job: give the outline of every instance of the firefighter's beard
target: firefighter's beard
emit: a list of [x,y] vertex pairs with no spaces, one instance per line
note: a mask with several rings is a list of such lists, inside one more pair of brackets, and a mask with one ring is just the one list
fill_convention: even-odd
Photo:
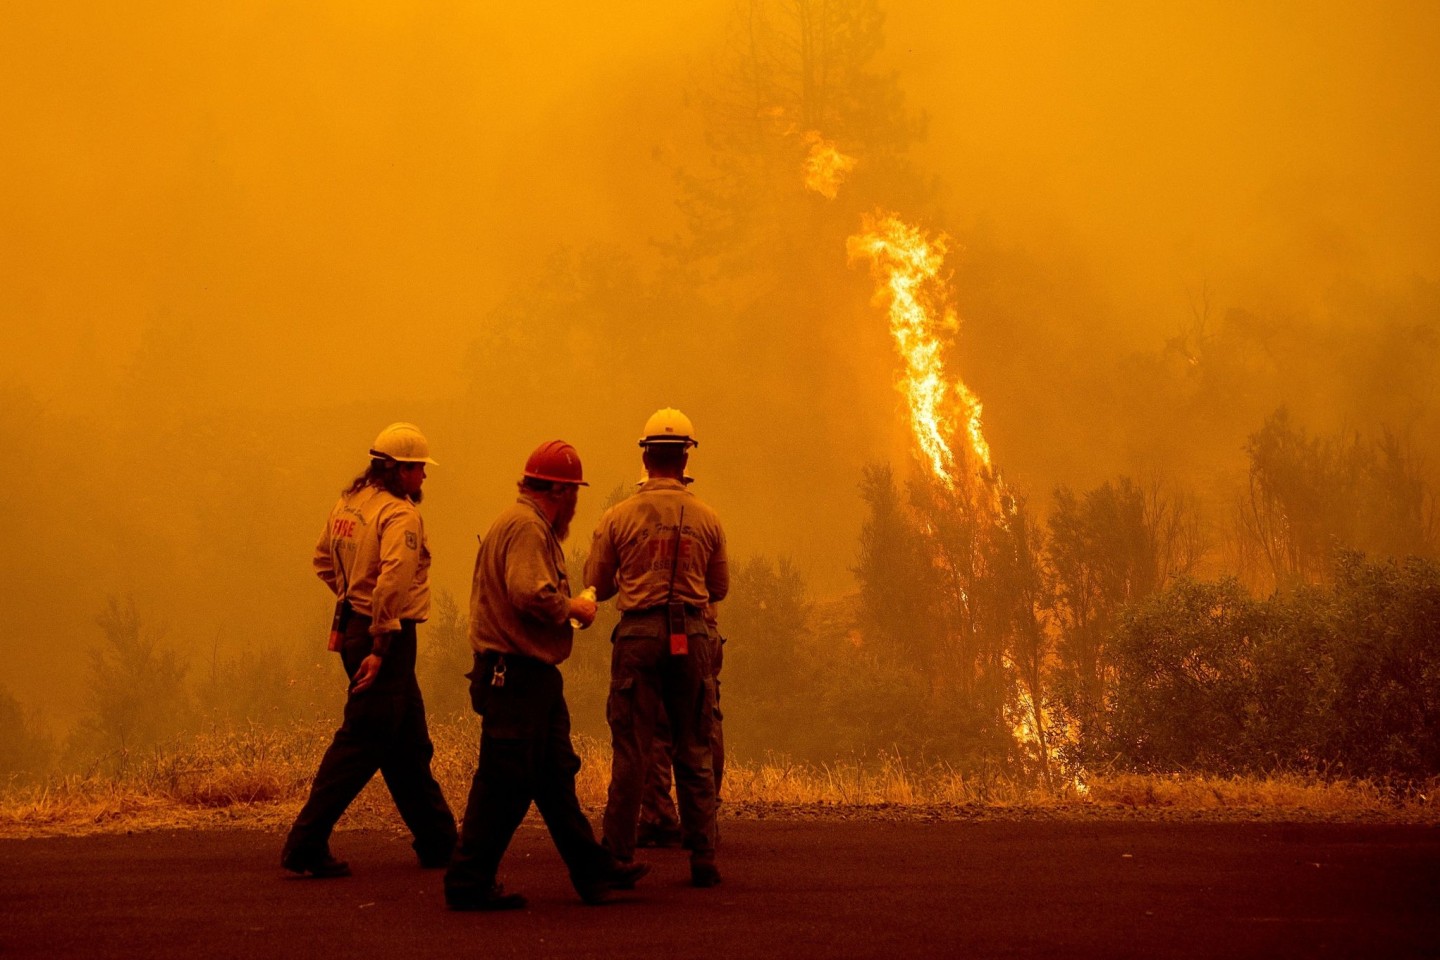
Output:
[[568,538],[571,526],[576,510],[576,505],[572,503],[563,507],[561,511],[556,517],[552,527],[557,538],[561,542],[565,542]]

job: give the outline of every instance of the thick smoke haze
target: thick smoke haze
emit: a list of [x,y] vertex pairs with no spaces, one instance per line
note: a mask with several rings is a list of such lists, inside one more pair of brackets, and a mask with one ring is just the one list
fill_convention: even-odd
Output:
[[[326,512],[383,424],[411,418],[429,433],[436,460],[424,502],[437,587],[466,596],[476,534],[510,498],[526,453],[552,436],[577,444],[590,480],[570,545],[582,550],[606,495],[639,477],[638,429],[655,407],[677,405],[697,422],[696,490],[722,512],[735,554],[792,557],[816,597],[852,592],[863,466],[884,460],[905,468],[911,447],[888,330],[865,266],[847,264],[844,240],[877,207],[952,237],[949,265],[960,322],[949,363],[984,402],[987,437],[1008,481],[1043,511],[1056,484],[1082,489],[1121,474],[1157,474],[1195,491],[1220,526],[1245,469],[1244,442],[1281,405],[1313,432],[1394,430],[1439,465],[1435,358],[1440,347],[1440,90],[1440,8],[1425,3],[1111,4],[886,3],[867,37],[884,43],[831,84],[846,91],[808,117],[783,101],[784,63],[753,54],[757,15],[783,25],[796,4],[623,2],[609,5],[344,4],[8,4],[0,18],[0,420],[8,461],[2,684],[62,726],[82,710],[88,656],[107,597],[127,597],[200,676],[223,654],[322,646],[330,602],[307,564]],[[859,163],[833,202],[803,190],[800,136],[813,120]]]

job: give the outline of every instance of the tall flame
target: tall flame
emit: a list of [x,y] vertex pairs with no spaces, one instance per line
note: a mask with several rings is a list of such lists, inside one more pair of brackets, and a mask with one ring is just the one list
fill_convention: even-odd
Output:
[[869,259],[878,283],[875,300],[887,308],[892,336],[905,365],[900,386],[908,401],[912,432],[935,477],[950,490],[957,488],[963,466],[951,447],[951,438],[965,438],[972,468],[988,477],[991,471],[991,454],[981,426],[982,404],[961,380],[948,381],[942,354],[944,335],[955,332],[959,325],[942,268],[949,241],[942,233],[932,239],[892,213],[863,217],[861,232],[846,240],[849,260]]
[[826,140],[817,130],[804,133],[804,138],[811,146],[803,165],[805,183],[807,188],[833,200],[837,195],[839,186],[857,163],[856,159],[841,153],[832,141]]
[[[1017,505],[992,467],[990,449],[981,425],[982,403],[962,380],[948,378],[943,357],[943,344],[958,330],[959,321],[951,300],[947,276],[942,271],[949,241],[943,233],[931,238],[893,213],[882,212],[862,218],[861,231],[846,240],[850,262],[867,258],[877,282],[875,301],[887,310],[892,337],[905,366],[899,385],[907,399],[913,438],[935,479],[949,491],[958,493],[970,508],[988,512],[988,518],[1004,531],[1016,532]],[[1047,772],[1057,756],[1053,730],[1048,741],[1042,730],[1042,717],[1032,694],[1009,661],[1014,702],[1005,709],[1016,742],[1032,746]],[[957,581],[964,604],[970,604],[962,579]],[[1077,772],[1074,789],[1083,795],[1084,783]]]

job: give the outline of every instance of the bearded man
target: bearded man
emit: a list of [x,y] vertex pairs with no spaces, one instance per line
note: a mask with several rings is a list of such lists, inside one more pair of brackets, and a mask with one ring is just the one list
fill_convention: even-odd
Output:
[[454,910],[499,910],[525,907],[525,897],[505,892],[497,880],[498,867],[511,838],[533,802],[537,806],[566,865],[574,888],[585,903],[602,903],[613,889],[628,889],[649,870],[648,864],[620,864],[597,840],[576,796],[575,777],[581,766],[570,739],[570,719],[558,665],[570,655],[573,644],[572,620],[584,627],[594,621],[596,604],[586,597],[572,597],[563,547],[584,481],[581,462],[573,446],[557,439],[540,445],[527,460],[517,501],[501,513],[481,542],[475,565],[470,611],[470,641],[475,653],[470,689],[473,709],[483,717],[478,763],[464,815],[459,844],[444,881],[447,905]]

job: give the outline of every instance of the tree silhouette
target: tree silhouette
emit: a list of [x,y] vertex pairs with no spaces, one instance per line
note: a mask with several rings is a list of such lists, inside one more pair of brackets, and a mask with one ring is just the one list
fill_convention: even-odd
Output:
[[109,754],[120,767],[132,756],[190,728],[194,710],[184,683],[187,667],[175,652],[163,647],[156,632],[145,629],[133,598],[122,604],[112,596],[96,621],[104,636],[104,644],[90,650],[89,708],[78,729],[79,741],[72,744],[74,751]]
[[7,778],[28,778],[43,774],[51,764],[54,748],[53,742],[43,729],[35,713],[26,709],[6,688],[0,685],[0,782]]

